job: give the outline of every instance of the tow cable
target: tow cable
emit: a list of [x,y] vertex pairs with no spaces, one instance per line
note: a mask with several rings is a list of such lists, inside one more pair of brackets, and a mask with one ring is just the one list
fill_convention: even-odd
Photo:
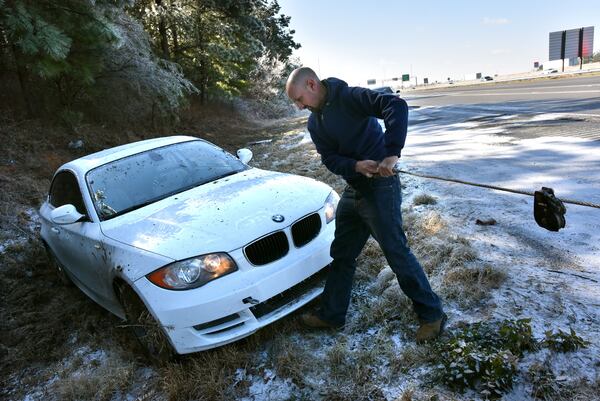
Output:
[[392,169],[396,173],[401,173],[419,177],[439,180],[490,189],[507,192],[525,195],[534,197],[534,217],[538,225],[550,231],[558,231],[565,226],[565,220],[566,208],[563,203],[572,204],[600,209],[600,205],[595,203],[556,197],[552,188],[543,187],[539,190],[534,192],[518,190],[491,185],[472,182],[450,178],[411,172],[402,169],[397,165]]

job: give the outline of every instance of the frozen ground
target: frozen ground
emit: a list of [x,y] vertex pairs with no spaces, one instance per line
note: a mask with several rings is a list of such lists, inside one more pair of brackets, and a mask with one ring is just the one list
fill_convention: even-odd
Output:
[[[526,354],[519,362],[519,374],[511,392],[505,394],[504,400],[531,400],[531,384],[526,379],[526,372],[533,363],[549,364],[560,383],[597,382],[600,378],[600,210],[567,204],[566,227],[555,234],[535,225],[531,197],[467,186],[401,174],[405,197],[403,204],[411,213],[424,218],[432,214],[441,216],[453,237],[465,238],[477,251],[479,262],[506,273],[506,279],[497,290],[490,290],[491,302],[464,308],[455,301],[446,302],[450,331],[460,322],[530,318],[535,337],[541,340],[546,330],[574,330],[590,344],[587,348],[564,354],[543,350]],[[369,289],[390,280],[384,268],[375,279],[356,286],[350,313],[353,328],[339,334],[298,332],[291,317],[279,327],[285,331],[252,348],[240,362],[230,381],[230,386],[246,388],[242,400],[343,399],[428,400],[437,393],[440,400],[480,400],[478,393],[455,394],[438,384],[430,384],[432,365],[423,362],[428,349],[414,345],[412,338],[416,323],[400,314],[401,324],[376,319],[365,329],[355,329],[372,294]],[[516,114],[523,111],[506,108],[493,113],[476,108],[431,107],[411,110],[409,136],[401,159],[403,170],[529,191],[548,185],[560,197],[600,203],[600,142],[583,138],[557,135],[557,120],[565,120],[564,114]],[[91,346],[73,346],[73,352],[58,363],[36,371],[42,378],[26,386],[23,374],[13,376],[14,387],[27,387],[26,400],[57,399],[70,394],[87,394],[96,399],[164,399],[169,391],[156,385],[163,375],[184,371],[193,365],[194,358],[180,366],[163,369],[130,362],[128,351]],[[302,174],[325,180],[340,190],[339,182],[322,168],[306,132],[295,132],[271,142],[255,144],[253,163],[259,167]],[[32,209],[23,218],[31,223],[29,232],[0,244],[0,254],[27,240],[27,236],[34,233],[37,219]],[[438,201],[433,205],[414,206],[413,201],[420,193],[432,196]],[[544,129],[544,123],[552,125],[553,135],[547,138],[533,129]],[[496,225],[478,226],[475,220],[496,219]],[[364,265],[374,253],[372,249],[365,249],[369,256],[360,262]],[[117,384],[108,387],[106,376]],[[227,346],[232,354],[241,348]],[[400,373],[392,367],[393,363],[399,364]],[[360,386],[352,387],[354,381],[361,381]],[[116,387],[118,392],[105,391]],[[340,365],[335,377],[337,360]]]

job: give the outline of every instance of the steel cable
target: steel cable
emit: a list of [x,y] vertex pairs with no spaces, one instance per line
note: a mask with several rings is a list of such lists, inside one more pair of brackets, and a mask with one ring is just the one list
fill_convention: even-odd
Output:
[[[396,166],[393,170],[395,173],[399,173],[411,175],[424,178],[434,179],[451,182],[467,185],[491,189],[507,192],[531,196],[534,196],[534,192],[505,188],[497,186],[477,183],[461,180],[425,174],[411,172],[401,169]],[[574,204],[589,207],[596,208],[600,209],[600,204],[589,202],[569,199],[563,198],[556,198],[565,203]]]

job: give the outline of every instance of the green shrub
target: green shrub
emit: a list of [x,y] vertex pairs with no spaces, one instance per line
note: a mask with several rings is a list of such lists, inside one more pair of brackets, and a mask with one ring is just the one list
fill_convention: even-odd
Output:
[[[499,398],[503,392],[511,388],[516,374],[518,360],[527,351],[533,351],[543,346],[558,352],[569,352],[585,347],[590,343],[579,337],[572,328],[569,334],[559,330],[555,333],[551,330],[546,332],[545,340],[539,342],[533,337],[530,318],[517,320],[506,320],[499,322],[480,322],[464,326],[447,340],[435,346],[438,363],[435,376],[452,389],[461,391],[468,388],[478,391],[486,398]],[[528,373],[533,385],[534,397],[546,399],[556,393],[557,387],[553,382],[554,372],[539,365],[533,365]]]
[[552,350],[559,352],[569,352],[574,351],[580,348],[586,348],[590,343],[577,335],[574,330],[570,327],[570,333],[568,334],[558,329],[556,333],[551,330],[545,332],[545,338],[542,342],[542,345]]
[[462,391],[466,388],[471,388],[477,390],[487,398],[497,398],[505,391],[512,387],[513,379],[517,372],[517,361],[524,351],[535,349],[536,343],[531,330],[530,319],[523,319],[515,321],[506,320],[499,323],[478,322],[465,327],[459,332],[455,334],[447,341],[438,345],[437,353],[440,361],[437,374],[440,380],[453,389]]

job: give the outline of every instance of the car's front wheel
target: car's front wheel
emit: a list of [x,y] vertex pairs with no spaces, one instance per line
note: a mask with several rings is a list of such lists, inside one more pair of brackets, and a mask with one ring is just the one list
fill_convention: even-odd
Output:
[[125,311],[127,326],[152,360],[163,363],[174,359],[177,355],[163,330],[151,314],[133,289],[124,283],[121,283],[116,286],[117,294]]

